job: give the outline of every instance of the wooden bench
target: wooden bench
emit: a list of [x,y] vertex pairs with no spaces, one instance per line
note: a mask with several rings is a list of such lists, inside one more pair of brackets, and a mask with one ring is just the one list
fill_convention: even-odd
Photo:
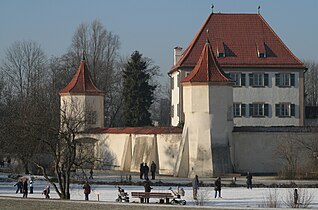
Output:
[[131,192],[131,196],[134,197],[138,197],[140,198],[140,202],[143,203],[145,199],[154,198],[165,199],[167,204],[170,203],[169,200],[170,199],[174,197],[171,193],[167,192],[169,193],[152,192]]

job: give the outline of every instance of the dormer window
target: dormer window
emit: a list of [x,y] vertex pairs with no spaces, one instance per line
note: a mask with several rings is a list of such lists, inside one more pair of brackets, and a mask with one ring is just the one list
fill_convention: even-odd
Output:
[[261,58],[266,58],[266,53],[264,52],[258,52],[258,57]]
[[217,57],[225,57],[226,56],[225,53],[224,43],[220,41],[217,41]]
[[257,41],[256,45],[257,47],[257,54],[259,58],[266,58],[266,52],[265,43],[260,41]]
[[225,57],[225,53],[223,52],[219,52],[217,53],[218,57]]

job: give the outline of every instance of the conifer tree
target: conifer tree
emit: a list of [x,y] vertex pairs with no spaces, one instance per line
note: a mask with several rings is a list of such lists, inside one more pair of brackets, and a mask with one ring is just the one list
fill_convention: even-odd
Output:
[[124,107],[123,107],[125,122],[125,126],[138,127],[145,126],[149,126],[152,124],[151,119],[151,115],[149,109],[154,99],[154,91],[156,86],[150,84],[151,78],[151,69],[150,64],[147,59],[142,57],[142,54],[135,50],[124,67],[123,74],[124,81],[123,82],[123,97]]

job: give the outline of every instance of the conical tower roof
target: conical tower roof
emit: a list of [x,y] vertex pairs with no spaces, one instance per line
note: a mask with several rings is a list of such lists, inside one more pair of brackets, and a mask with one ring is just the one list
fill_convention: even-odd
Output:
[[74,95],[99,95],[104,94],[103,91],[99,90],[94,83],[91,77],[86,61],[84,55],[82,60],[78,69],[76,73],[68,85],[59,92],[60,95],[69,95],[67,94]]
[[208,40],[207,40],[205,45],[204,46],[200,56],[199,60],[194,68],[188,76],[184,78],[181,82],[183,83],[190,82],[217,82],[228,83],[232,81],[227,77],[218,64],[216,59],[214,55],[210,44]]

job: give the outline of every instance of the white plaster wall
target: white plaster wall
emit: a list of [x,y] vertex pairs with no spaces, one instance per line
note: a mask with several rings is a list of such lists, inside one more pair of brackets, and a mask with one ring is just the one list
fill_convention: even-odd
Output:
[[85,111],[89,110],[92,111],[96,111],[96,124],[87,124],[82,126],[81,130],[87,128],[104,127],[104,96],[100,95],[96,96],[97,95],[62,95],[60,100],[60,104],[61,110],[66,111],[67,115],[71,116],[75,118],[83,120],[85,115]]
[[[174,169],[179,151],[180,144],[181,138],[181,134],[159,134],[157,135],[157,139],[158,159],[157,168],[159,168],[159,173],[162,174],[169,175],[173,175]],[[184,167],[189,167],[187,166],[181,166]]]
[[229,136],[231,135],[233,128],[232,112],[233,98],[233,86],[210,86],[210,94],[211,94],[209,103],[210,103],[212,119],[211,118],[212,125],[210,125],[212,128],[212,141],[213,145],[228,145],[229,140]]
[[[238,117],[234,118],[234,125],[237,126],[286,126],[291,125],[298,126],[300,125],[299,100],[299,72],[292,72],[295,76],[295,86],[283,88],[275,86],[275,74],[282,71],[278,71],[273,70],[273,72],[266,72],[269,76],[269,86],[261,87],[256,88],[249,85],[249,79],[248,74],[253,72],[247,72],[243,71],[246,75],[246,86],[238,87],[233,87],[233,102],[241,102],[247,104],[246,116]],[[248,104],[249,104],[255,102],[262,102],[270,104],[269,109],[269,117],[253,117],[249,116]],[[275,105],[281,102],[288,102],[296,105],[295,110],[295,116],[289,117],[279,117],[275,116]]]
[[150,166],[152,160],[154,160],[155,156],[155,150],[154,152],[155,147],[154,142],[155,144],[155,135],[151,134],[152,135],[132,134],[132,155],[131,166],[130,170],[134,172],[139,172],[140,168],[140,163],[147,163],[148,166]]
[[104,96],[102,95],[95,96],[93,95],[86,95],[85,97],[85,101],[86,109],[90,110],[91,111],[96,111],[97,115],[96,124],[92,125],[86,125],[89,127],[104,127]]
[[[278,158],[277,152],[283,148],[279,145],[283,144],[288,145],[289,141],[295,142],[295,146],[300,139],[305,140],[315,139],[316,134],[310,133],[297,133],[289,132],[291,133],[275,132],[234,132],[233,134],[234,162],[235,172],[247,172],[247,171],[255,173],[278,173],[282,168],[282,159]],[[306,162],[308,162],[308,151],[306,151],[302,148],[300,146],[298,150],[299,162],[299,167],[304,167]]]
[[172,73],[171,76],[174,81],[173,84],[173,88],[171,92],[171,105],[175,106],[174,107],[174,113],[172,118],[171,119],[171,125],[173,126],[177,126],[180,120],[177,113],[177,107],[180,102],[180,84],[178,88],[177,80],[178,82],[177,78],[180,73],[181,72],[176,71]]
[[[63,111],[64,112],[66,113],[64,114],[70,118],[82,120],[84,119],[85,112],[82,110],[85,110],[85,96],[81,95],[75,95],[77,96],[69,95],[62,95],[60,98],[61,119],[62,122]],[[78,128],[79,130],[83,130],[85,129],[85,125],[83,125]]]
[[191,177],[196,174],[200,176],[208,176],[213,174],[211,138],[211,127],[212,117],[210,113],[209,100],[209,85],[187,85],[183,87],[183,93],[185,97],[184,106],[185,118],[186,122],[185,125],[188,130],[188,137],[189,151],[189,172],[188,176]]
[[76,138],[79,139],[83,138],[87,138],[96,139],[97,141],[95,146],[96,150],[96,156],[108,162],[106,163],[111,165],[108,166],[115,170],[124,170],[123,165],[124,167],[125,155],[125,145],[126,147],[128,141],[130,141],[130,135],[128,134],[77,134]]

